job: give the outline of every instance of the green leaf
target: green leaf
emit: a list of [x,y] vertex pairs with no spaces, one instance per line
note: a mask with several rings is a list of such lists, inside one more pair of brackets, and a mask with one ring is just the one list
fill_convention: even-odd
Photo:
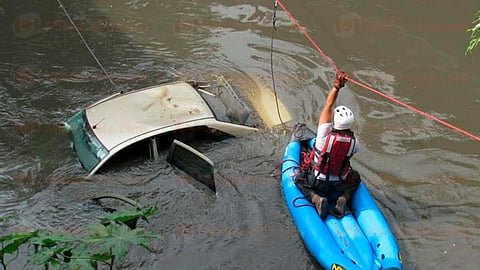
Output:
[[97,261],[106,261],[111,260],[113,256],[109,253],[97,253],[99,254],[95,254],[91,255],[91,259]]
[[17,250],[19,246],[25,243],[31,239],[32,238],[37,236],[39,231],[32,231],[34,232],[22,233],[17,233],[4,236],[0,238],[0,242],[4,243],[4,248],[0,250],[0,255],[2,256],[5,254],[11,254]]
[[159,210],[156,206],[151,206],[143,210],[120,211],[118,211],[111,213],[106,214],[101,220],[102,225],[103,224],[107,224],[113,222],[122,222],[124,223],[134,219],[141,218],[148,222],[148,217],[152,215]]
[[[91,250],[89,246],[84,244],[81,244],[71,250],[71,255],[68,262],[62,264],[62,269],[75,270],[81,269],[82,270],[93,270],[97,269],[95,261],[98,261],[93,257],[96,255],[91,255]],[[102,260],[97,260],[100,261]]]
[[109,228],[110,224],[109,226],[105,226],[101,224],[96,224],[92,225],[88,225],[87,227],[90,233],[90,236],[87,238],[82,240],[85,242],[96,242],[101,241],[103,237],[109,237],[111,233],[110,234]]
[[73,236],[62,233],[49,233],[42,230],[37,237],[31,239],[29,243],[36,246],[35,252],[31,254],[28,262],[31,265],[47,265],[49,264],[55,267],[59,265],[59,262],[64,263],[60,261],[64,256],[64,252],[74,249],[79,241]]
[[471,28],[470,27],[467,31],[467,33],[470,33],[470,40],[465,52],[465,56],[466,55],[470,54],[473,50],[480,42],[480,9],[476,14],[477,18],[473,21],[473,24],[477,24]]
[[42,247],[52,247],[56,245],[66,244],[67,243],[71,243],[77,241],[76,237],[74,236],[56,232],[52,233],[49,233],[42,231],[38,234],[38,236],[34,238],[29,242],[32,244],[38,245]]
[[124,225],[115,225],[111,224],[106,226],[99,225],[90,227],[91,235],[89,238],[82,240],[87,243],[98,244],[99,246],[100,253],[109,253],[122,261],[128,250],[128,245],[132,244],[136,245],[140,245],[148,249],[149,241],[154,238],[158,238],[157,236],[140,228],[132,230],[128,227]]
[[154,214],[158,211],[158,207],[154,206],[151,206],[143,210],[143,212],[144,216],[142,218],[146,221],[148,222],[148,217],[152,216]]
[[43,249],[41,250],[29,255],[28,264],[31,265],[44,265],[49,263],[53,260],[55,260],[54,258],[55,254],[55,250],[53,249]]
[[40,231],[38,230],[32,232],[16,233],[3,236],[0,238],[0,242],[5,242],[9,241],[13,239],[26,238],[26,237],[29,238],[37,236]]

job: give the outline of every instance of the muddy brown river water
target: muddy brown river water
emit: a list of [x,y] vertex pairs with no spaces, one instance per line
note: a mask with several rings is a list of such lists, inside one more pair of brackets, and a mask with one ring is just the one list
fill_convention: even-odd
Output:
[[[201,1],[109,0],[63,1],[65,6],[90,46],[114,82],[114,87],[102,72],[55,1],[0,1],[0,217],[14,216],[0,228],[0,234],[41,228],[78,233],[102,214],[102,210],[87,199],[95,194],[113,192],[132,198],[144,205],[157,205],[160,210],[146,227],[163,238],[153,244],[153,253],[133,248],[122,269],[320,269],[306,250],[284,203],[279,181],[269,174],[280,163],[289,135],[288,130],[264,127],[254,135],[195,145],[216,164],[217,196],[198,188],[162,160],[138,162],[87,179],[71,147],[71,136],[58,125],[83,107],[117,91],[127,91],[177,78],[208,81],[219,75],[225,76],[237,90],[255,95],[272,88],[270,62],[273,1]],[[478,269],[480,246],[480,143],[356,85],[349,84],[340,94],[339,102],[352,108],[358,120],[354,129],[363,146],[353,161],[391,226],[402,252],[405,269]],[[476,1],[307,1],[282,1],[337,66],[356,79],[406,103],[474,134],[480,135],[480,105],[479,48],[466,58],[464,53],[469,38],[466,31],[480,6]],[[284,12],[279,10],[274,43],[273,62],[277,94],[294,120],[314,127],[335,73]],[[20,258],[17,267],[21,268],[25,258]],[[276,113],[272,106],[265,113]]]

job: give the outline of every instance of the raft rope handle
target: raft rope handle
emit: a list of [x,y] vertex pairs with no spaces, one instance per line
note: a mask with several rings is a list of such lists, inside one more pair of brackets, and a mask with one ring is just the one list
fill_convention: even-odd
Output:
[[308,201],[309,200],[305,197],[307,196],[302,196],[295,198],[292,203],[293,206],[297,208],[301,207],[310,206],[315,207],[315,205],[311,203],[308,203],[296,204],[297,200],[303,199]]
[[61,1],[62,0],[57,0],[59,6],[63,11],[81,39],[91,55],[108,79],[113,86],[115,86],[115,85],[109,74],[107,72],[99,60],[95,55],[93,51],[88,44],[74,22]]
[[[375,93],[416,113],[418,113],[426,117],[451,129],[461,133],[475,140],[480,141],[480,137],[462,129],[447,122],[429,114],[390,96],[363,83],[357,81],[347,76],[347,80],[359,86]],[[318,45],[308,33],[305,27],[301,26],[299,22],[295,18],[286,8],[280,0],[275,0],[275,12],[276,10],[277,4],[281,7],[286,14],[294,23],[297,27],[305,36],[315,48],[337,73],[338,69],[331,59],[326,54]],[[273,29],[272,31],[272,47],[273,45]],[[273,78],[273,67],[272,69],[272,80]],[[274,29],[275,27],[275,21],[274,23]],[[275,91],[275,85],[274,88]],[[276,97],[276,91],[275,94]]]
[[[296,169],[294,168],[300,169],[300,166],[296,160],[292,159],[285,159],[287,160],[283,160],[276,165],[274,169],[273,168],[269,175],[275,178],[279,177],[286,171],[290,169]],[[297,165],[293,165],[285,169],[279,174],[274,174],[275,171],[285,162],[286,162],[289,161],[297,163]]]
[[[301,168],[297,161],[293,159],[287,159],[285,160],[284,160],[280,163],[282,164],[287,161],[291,161],[297,163],[297,165],[293,165],[284,169],[281,173],[283,174],[285,172],[290,169],[292,169],[292,172],[294,168],[299,169]],[[299,172],[295,173],[295,175],[299,174],[297,173]]]

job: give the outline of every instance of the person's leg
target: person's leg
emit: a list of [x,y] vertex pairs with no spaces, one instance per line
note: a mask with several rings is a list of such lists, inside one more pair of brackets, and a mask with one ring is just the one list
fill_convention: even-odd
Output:
[[315,207],[319,215],[322,219],[325,219],[328,214],[328,202],[327,198],[324,197],[317,194],[314,194],[311,200]]
[[352,169],[350,173],[346,178],[346,179],[335,185],[335,189],[340,192],[341,195],[338,197],[334,211],[340,215],[344,215],[346,211],[346,207],[347,203],[353,195],[359,185],[361,181],[360,176],[357,171]]
[[331,187],[329,184],[324,181],[319,180],[315,179],[314,174],[308,171],[299,173],[295,179],[295,183],[298,189],[304,194],[307,199],[311,201],[314,205],[320,217],[323,219],[328,215],[328,200],[326,195]]
[[328,195],[330,192],[332,188],[332,186],[330,182],[324,181],[317,179],[311,179],[314,177],[312,173],[310,181],[312,183],[314,183],[313,186],[315,192],[317,196],[312,197],[312,201],[315,205],[318,213],[321,218],[324,219],[326,218],[329,212]]
[[314,194],[312,186],[309,183],[307,179],[309,172],[307,171],[302,171],[295,177],[294,182],[298,189],[304,194],[306,198],[310,200],[313,194]]

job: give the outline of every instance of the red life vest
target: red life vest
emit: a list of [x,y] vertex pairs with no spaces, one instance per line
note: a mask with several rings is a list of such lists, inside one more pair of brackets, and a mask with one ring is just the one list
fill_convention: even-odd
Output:
[[337,176],[344,178],[348,173],[350,169],[350,159],[353,155],[356,140],[352,131],[344,132],[339,132],[334,130],[329,133],[321,150],[314,146],[311,156],[317,158],[313,160],[313,169],[326,176],[327,182],[330,175]]

